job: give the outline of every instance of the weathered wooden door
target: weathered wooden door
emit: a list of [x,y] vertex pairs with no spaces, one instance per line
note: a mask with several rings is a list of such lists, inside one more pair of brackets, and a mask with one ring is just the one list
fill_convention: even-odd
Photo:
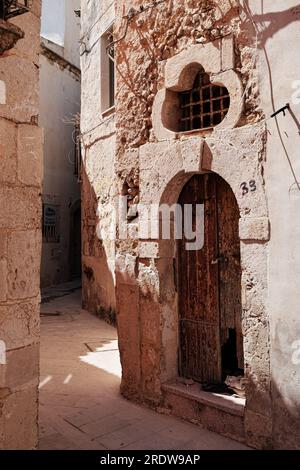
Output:
[[[234,339],[236,348],[242,356],[241,330],[240,326],[241,312],[241,303],[240,248],[238,228],[239,218],[239,212],[235,198],[228,184],[216,174],[212,174],[196,175],[192,177],[182,190],[179,201],[182,206],[186,204],[204,204],[204,247],[197,251],[187,251],[185,237],[178,242],[178,277],[180,340],[179,363],[179,372],[181,376],[201,381],[218,382],[222,380],[223,364],[222,354],[232,336],[231,331],[236,332]],[[239,365],[243,364],[240,358]]]

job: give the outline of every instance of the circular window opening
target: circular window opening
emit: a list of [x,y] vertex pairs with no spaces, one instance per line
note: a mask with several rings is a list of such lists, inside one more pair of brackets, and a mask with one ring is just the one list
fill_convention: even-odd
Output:
[[230,98],[228,90],[224,87],[217,85],[211,83],[209,75],[203,71],[197,73],[192,89],[178,93],[179,97],[180,116],[179,119],[179,131],[184,132],[194,130],[208,129],[220,124],[227,114],[230,106]]

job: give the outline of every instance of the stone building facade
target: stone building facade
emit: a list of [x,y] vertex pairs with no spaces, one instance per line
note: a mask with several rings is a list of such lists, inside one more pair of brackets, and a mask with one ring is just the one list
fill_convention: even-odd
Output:
[[43,133],[38,126],[39,92],[40,9],[42,3],[38,0],[33,0],[30,12],[0,23],[0,40],[2,52],[3,26],[11,31],[11,23],[19,34],[18,43],[14,39],[0,57],[0,247],[0,340],[1,350],[0,373],[0,449],[33,449],[37,446],[38,432],[37,422],[38,408],[39,348],[39,307],[40,299],[39,280],[41,245],[41,198]]
[[[63,45],[59,45],[55,35],[42,30],[40,65],[40,124],[44,131],[44,167],[43,190],[43,239],[41,273],[41,288],[81,278],[81,236],[80,167],[79,128],[80,124],[80,74],[79,53],[80,19],[74,13],[75,8],[80,9],[80,1],[65,0],[64,13],[60,19],[65,23],[64,30]],[[56,23],[58,13],[52,0],[50,3],[43,2],[42,20],[50,22],[51,17]]]
[[[82,2],[82,132],[84,163],[83,188],[84,236],[84,300],[87,308],[110,319],[116,311],[123,374],[121,390],[125,397],[204,426],[257,448],[300,448],[299,346],[300,340],[298,283],[299,279],[299,161],[297,154],[299,135],[299,60],[295,45],[299,39],[300,10],[297,1],[262,2],[170,0],[151,2],[121,0],[114,2]],[[141,211],[133,213],[135,202],[147,207],[199,201],[204,201],[205,242],[201,252],[189,256],[178,241],[141,235]],[[245,399],[204,392],[197,382],[217,382],[223,377],[226,354],[229,350],[239,369],[244,371]],[[126,220],[127,237],[120,237],[123,226],[118,225],[114,241],[107,233],[119,208],[119,196],[129,196],[130,205]],[[103,94],[107,93],[107,56],[114,59],[116,76],[116,105],[107,108]],[[107,43],[106,34],[113,31],[113,44]],[[199,329],[188,334],[188,321]],[[288,108],[271,117],[288,102]]]

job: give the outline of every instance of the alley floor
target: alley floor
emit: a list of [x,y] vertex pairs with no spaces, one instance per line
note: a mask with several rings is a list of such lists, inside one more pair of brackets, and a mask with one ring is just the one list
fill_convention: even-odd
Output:
[[191,424],[183,422],[171,416],[162,415],[131,403],[121,397],[119,391],[121,371],[118,348],[116,329],[81,309],[81,291],[77,290],[68,295],[49,296],[49,300],[41,306],[41,327],[42,331],[41,346],[40,417],[40,435],[39,448],[45,450],[83,449],[118,450],[125,449],[130,450],[205,450],[223,449],[230,450],[247,449],[243,445]]

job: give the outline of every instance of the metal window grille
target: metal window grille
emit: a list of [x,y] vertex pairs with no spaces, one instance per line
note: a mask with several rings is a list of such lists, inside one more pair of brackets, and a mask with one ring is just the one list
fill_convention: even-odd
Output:
[[59,224],[59,206],[47,204],[43,204],[43,241],[46,243],[60,243]]
[[30,10],[30,5],[31,7],[32,0],[0,0],[0,18],[6,20],[7,20],[13,17],[26,13]]
[[203,72],[199,72],[197,75],[192,89],[185,92],[179,93],[181,114],[179,122],[179,127],[181,132],[211,128],[219,124],[225,117],[228,112],[230,104],[230,97],[228,91],[225,87],[214,85],[210,82],[209,75]]

